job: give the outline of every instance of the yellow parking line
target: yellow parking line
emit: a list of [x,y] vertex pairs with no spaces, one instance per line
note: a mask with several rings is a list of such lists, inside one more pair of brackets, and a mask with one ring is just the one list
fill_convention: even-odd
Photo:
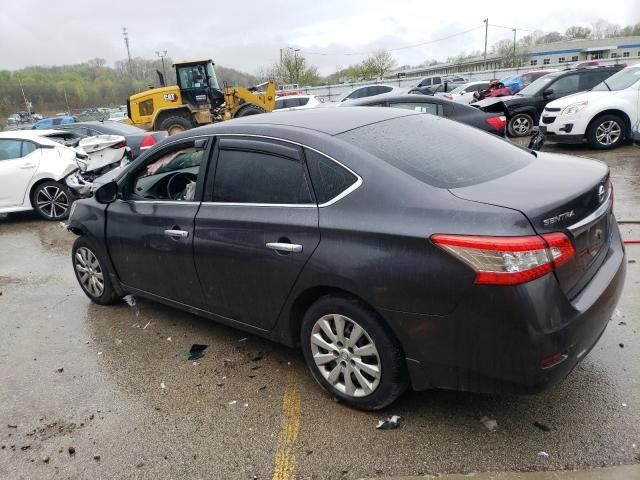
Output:
[[300,424],[301,402],[300,393],[296,385],[290,379],[284,393],[282,408],[282,418],[281,429],[278,440],[275,459],[275,465],[272,480],[295,480],[296,476],[296,458],[293,449],[295,442],[297,438]]

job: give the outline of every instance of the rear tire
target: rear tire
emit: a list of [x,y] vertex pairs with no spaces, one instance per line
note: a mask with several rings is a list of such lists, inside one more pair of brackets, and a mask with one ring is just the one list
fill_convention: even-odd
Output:
[[46,220],[55,221],[59,221],[67,218],[74,199],[70,191],[64,184],[54,181],[47,181],[38,185],[32,193],[31,201],[34,208],[39,215]]
[[238,118],[246,116],[259,114],[266,113],[266,110],[256,105],[249,104],[239,108],[234,114],[233,118]]
[[509,120],[508,125],[508,132],[510,136],[515,137],[521,137],[529,135],[533,129],[534,123],[533,119],[530,115],[526,114],[516,114]]
[[607,114],[594,119],[587,130],[587,142],[591,148],[600,150],[617,148],[625,140],[626,134],[626,122],[618,116],[613,114]]
[[354,408],[365,410],[379,410],[391,404],[404,392],[408,385],[408,378],[403,351],[391,331],[371,308],[354,298],[342,295],[330,294],[319,299],[309,308],[304,317],[301,328],[301,344],[305,360],[313,377],[323,388],[340,401]]
[[166,130],[170,136],[180,133],[192,128],[193,126],[190,120],[182,116],[170,116],[163,120],[159,125],[159,130]]
[[76,277],[83,291],[89,298],[93,302],[102,305],[108,305],[114,303],[122,298],[114,289],[110,279],[108,265],[98,252],[98,250],[93,242],[84,236],[81,236],[76,239],[72,248],[72,263]]

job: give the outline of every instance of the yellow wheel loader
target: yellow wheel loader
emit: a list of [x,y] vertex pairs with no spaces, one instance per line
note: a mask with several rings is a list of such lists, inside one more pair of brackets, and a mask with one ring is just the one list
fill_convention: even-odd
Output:
[[[159,72],[161,87],[151,89],[132,95],[127,102],[127,110],[128,118],[126,122],[147,130],[166,130],[172,135],[200,125],[260,113],[271,112],[275,107],[276,89],[274,81],[266,82],[251,88],[239,87],[225,87],[221,89],[215,74],[213,61],[209,59],[175,63],[177,86],[164,86],[164,79]],[[264,91],[257,90],[264,87]]]

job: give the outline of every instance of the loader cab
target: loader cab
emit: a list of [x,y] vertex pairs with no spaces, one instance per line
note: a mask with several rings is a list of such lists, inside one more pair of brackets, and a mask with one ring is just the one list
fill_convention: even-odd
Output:
[[211,106],[215,108],[224,103],[224,97],[219,85],[214,69],[214,65],[213,61],[209,59],[189,62],[175,63],[177,83],[182,95],[183,102],[190,105],[196,109]]

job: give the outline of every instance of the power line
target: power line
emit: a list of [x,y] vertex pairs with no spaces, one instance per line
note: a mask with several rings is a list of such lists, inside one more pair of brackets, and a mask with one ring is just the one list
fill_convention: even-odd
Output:
[[[469,33],[480,28],[484,28],[484,24],[463,31],[440,38],[436,39],[394,48],[386,49],[389,51],[396,51],[423,46],[443,41],[462,35]],[[338,52],[310,52],[305,50],[304,53],[308,55],[335,56],[342,55],[346,56],[363,55],[368,55],[374,52],[370,51],[364,52],[336,53]]]
[[515,27],[510,27],[501,25],[493,24],[489,24],[489,26],[493,27],[506,29],[511,30],[515,30],[533,33],[540,33],[545,34],[556,33],[558,32],[549,32],[538,30],[533,30]]

